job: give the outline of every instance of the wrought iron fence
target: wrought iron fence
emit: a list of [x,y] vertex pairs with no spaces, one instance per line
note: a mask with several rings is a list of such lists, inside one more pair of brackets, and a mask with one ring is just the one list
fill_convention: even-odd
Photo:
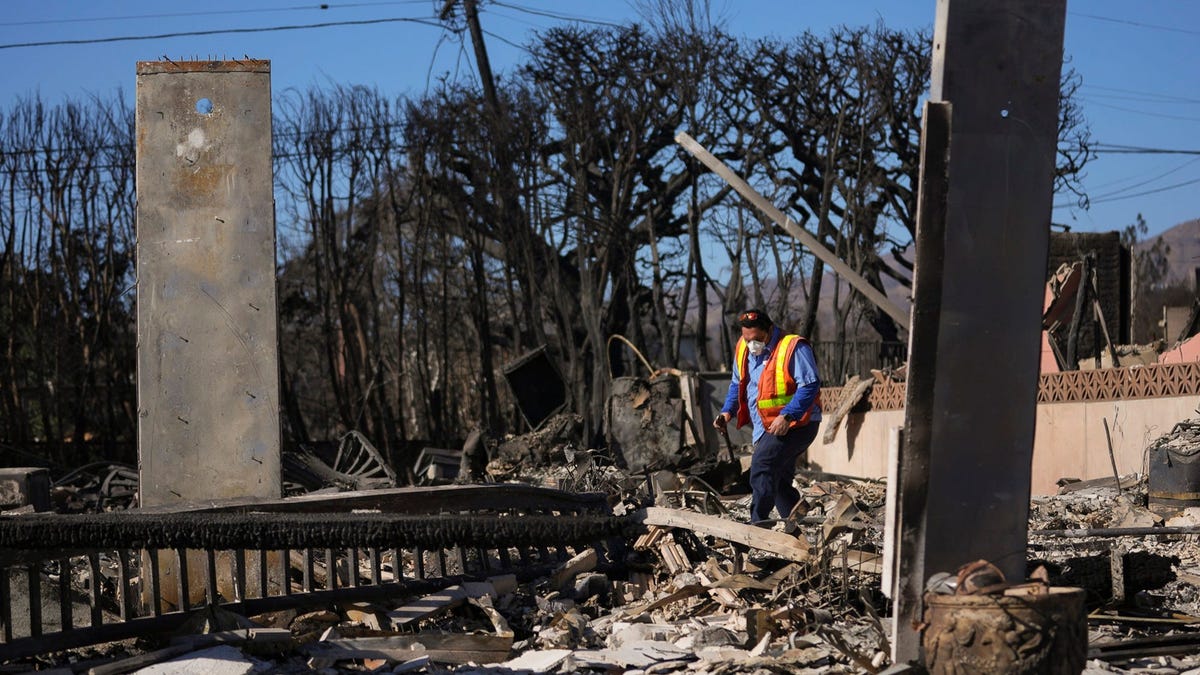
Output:
[[902,342],[866,341],[820,341],[812,344],[822,381],[825,386],[837,386],[853,375],[867,375],[871,369],[895,368],[904,363],[907,356],[907,344]]
[[623,559],[622,521],[607,515],[607,503],[601,494],[572,494],[538,487],[497,485],[374,490],[334,495],[311,495],[280,501],[235,503],[179,513],[138,510],[74,516],[56,514],[0,517],[0,663],[52,651],[170,630],[182,625],[195,612],[217,605],[244,615],[333,602],[349,602],[410,595],[496,574],[514,574],[519,578],[546,573],[585,547],[592,547],[606,565]]

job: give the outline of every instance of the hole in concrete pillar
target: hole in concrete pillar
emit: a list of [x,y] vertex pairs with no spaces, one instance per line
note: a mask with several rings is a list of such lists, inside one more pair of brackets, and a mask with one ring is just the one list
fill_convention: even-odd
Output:
[[213,104],[211,100],[207,98],[201,98],[196,101],[195,108],[197,113],[206,115],[211,113],[213,110]]

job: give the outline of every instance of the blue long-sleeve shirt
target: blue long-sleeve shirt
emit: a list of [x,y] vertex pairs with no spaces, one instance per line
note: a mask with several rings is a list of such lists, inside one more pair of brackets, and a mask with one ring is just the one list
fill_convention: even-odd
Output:
[[[820,383],[813,351],[807,343],[801,341],[794,350],[788,367],[797,384],[797,390],[790,401],[780,413],[799,418],[811,406],[819,393]],[[749,379],[747,389],[747,395],[750,417],[753,427],[753,441],[757,442],[766,430],[757,406],[758,388],[764,367],[783,336],[782,330],[774,326],[769,342],[761,355],[748,354]],[[731,382],[722,412],[731,414],[736,421],[740,380],[739,366],[735,356]],[[821,412],[818,406],[813,411],[810,422],[821,420]]]

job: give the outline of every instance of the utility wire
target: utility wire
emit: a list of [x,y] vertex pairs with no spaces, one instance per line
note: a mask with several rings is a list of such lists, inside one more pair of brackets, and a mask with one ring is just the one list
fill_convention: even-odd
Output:
[[1134,109],[1102,103],[1084,97],[1081,99],[1091,105],[1119,111],[1159,118],[1189,121],[1200,121],[1200,117],[1174,115],[1163,113],[1158,113],[1147,111]]
[[1200,104],[1200,100],[1181,98],[1183,97],[1174,97],[1148,98],[1144,96],[1129,95],[1112,93],[1107,94],[1105,93],[1085,92],[1084,100],[1096,98],[1136,102],[1157,105],[1196,105]]
[[482,29],[482,32],[523,52],[530,53],[527,48],[500,35],[486,29]]
[[1150,178],[1119,188],[1104,194],[1098,195],[1096,199],[1101,200],[1116,196],[1142,186],[1152,183],[1175,173],[1200,161],[1200,157],[1195,157],[1175,167]]
[[35,42],[0,44],[0,50],[31,47],[92,44],[161,39],[180,37],[228,34],[240,34],[300,30],[341,26],[356,26],[392,23],[416,23],[442,29],[442,24],[431,18],[394,17],[375,19],[341,21],[253,28],[218,29],[201,31],[185,31],[153,35],[121,36],[105,38],[62,40]]
[[1105,198],[1101,198],[1089,201],[1093,204],[1124,200],[1163,192],[1198,183],[1200,183],[1200,178],[1197,178],[1163,187],[1130,194]]
[[1170,94],[1166,94],[1154,92],[1149,92],[1084,83],[1082,89],[1095,90],[1150,97],[1154,99],[1159,99],[1163,102],[1200,103],[1200,99],[1188,98]]
[[486,11],[489,16],[501,18],[510,21],[523,24],[532,28],[539,29],[544,28],[545,25],[534,20],[520,17],[498,11],[494,8],[490,8]]
[[1143,154],[1147,155],[1156,154],[1167,154],[1200,155],[1200,150],[1194,150],[1159,148],[1101,143],[1096,143],[1092,145],[1092,150],[1098,153],[1117,154]]
[[568,21],[613,27],[623,29],[624,25],[600,19],[594,19],[576,16],[567,15],[549,11],[536,9],[524,6],[511,4],[494,0],[492,4],[497,6],[504,7],[528,14]]
[[1177,27],[1152,24],[1091,14],[1079,12],[1068,12],[1068,14],[1096,20],[1134,26],[1142,28],[1152,29],[1194,35],[1200,35],[1200,31],[1181,28]]
[[97,17],[67,18],[9,22],[0,22],[0,27],[102,22],[170,18],[261,13],[340,9],[366,7],[409,5],[421,3],[428,4],[429,0],[391,0],[389,1],[342,3],[323,3],[316,5],[303,5],[287,7],[187,12]]
[[[1140,173],[1136,175],[1123,177],[1097,184],[1092,186],[1092,189],[1097,190],[1106,189],[1133,181],[1138,180],[1142,174]],[[1195,160],[1189,160],[1168,170],[1156,178],[1160,178],[1170,174],[1192,164]]]

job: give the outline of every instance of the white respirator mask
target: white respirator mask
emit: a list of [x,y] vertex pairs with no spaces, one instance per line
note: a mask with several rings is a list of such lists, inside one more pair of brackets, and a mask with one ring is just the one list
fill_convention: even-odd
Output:
[[758,356],[764,352],[766,345],[763,341],[752,340],[747,343],[748,349],[751,354]]

